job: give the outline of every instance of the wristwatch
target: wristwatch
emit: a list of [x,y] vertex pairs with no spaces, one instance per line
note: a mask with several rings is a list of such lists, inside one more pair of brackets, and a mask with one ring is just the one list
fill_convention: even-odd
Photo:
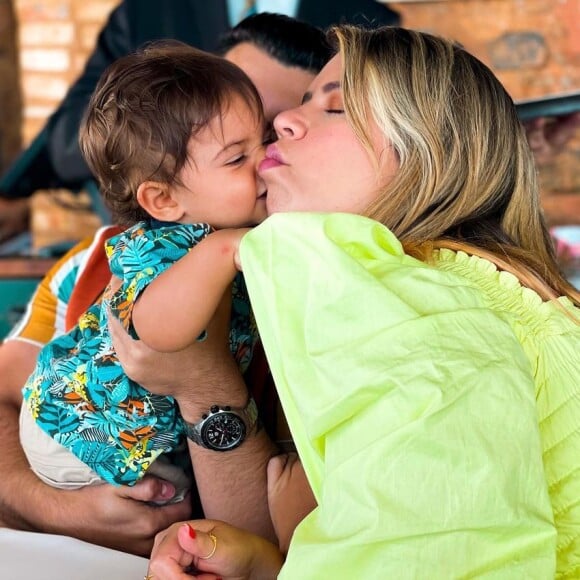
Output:
[[219,451],[229,451],[239,446],[256,425],[258,420],[258,410],[254,399],[250,397],[245,407],[241,408],[213,405],[207,413],[203,414],[201,420],[196,423],[183,422],[185,427],[186,435],[190,440],[204,448]]

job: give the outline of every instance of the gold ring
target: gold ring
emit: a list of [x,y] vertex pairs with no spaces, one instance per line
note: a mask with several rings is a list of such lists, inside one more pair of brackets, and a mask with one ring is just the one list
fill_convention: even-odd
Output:
[[148,573],[144,578],[144,580],[153,580],[154,576],[155,575],[151,574]]
[[213,557],[216,551],[217,545],[217,539],[216,535],[211,532],[209,532],[209,536],[211,539],[213,543],[213,547],[210,553],[206,556],[199,556],[199,558],[203,560],[207,560]]

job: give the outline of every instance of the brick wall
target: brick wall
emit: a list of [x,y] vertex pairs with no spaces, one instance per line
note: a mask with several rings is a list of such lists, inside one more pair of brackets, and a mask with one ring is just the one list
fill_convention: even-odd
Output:
[[120,0],[13,0],[18,24],[18,33],[20,57],[20,84],[22,93],[23,111],[22,140],[27,144],[36,134],[48,116],[58,104],[65,94],[68,87],[81,72],[87,57],[92,50],[98,33],[111,10],[118,4]]
[[[548,94],[580,89],[580,0],[419,0],[388,3],[401,13],[404,26],[444,35],[460,42],[494,71],[515,99],[534,97]],[[580,222],[580,134],[553,162],[541,168],[540,175],[545,206],[553,222],[570,221]]]
[[[392,6],[401,12],[405,26],[431,31],[455,38],[492,67],[513,95],[519,98],[580,87],[580,0],[420,0],[408,2],[390,2]],[[0,0],[0,165],[1,170],[20,147],[20,135],[23,145],[29,143],[65,93],[68,86],[82,70],[86,57],[91,51],[98,32],[109,13],[119,0]],[[577,138],[552,165],[542,168],[541,175],[545,194],[580,194],[580,138]],[[21,71],[18,77],[16,63],[17,53],[20,57]]]

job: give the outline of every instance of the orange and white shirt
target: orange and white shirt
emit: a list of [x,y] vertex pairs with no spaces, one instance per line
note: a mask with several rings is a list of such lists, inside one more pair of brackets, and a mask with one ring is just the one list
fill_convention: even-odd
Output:
[[112,226],[102,227],[95,235],[78,243],[55,264],[43,278],[28,305],[25,313],[5,340],[22,340],[41,346],[66,332],[75,325],[78,318],[102,293],[110,277],[110,273],[104,249],[104,241],[119,232],[120,228]]

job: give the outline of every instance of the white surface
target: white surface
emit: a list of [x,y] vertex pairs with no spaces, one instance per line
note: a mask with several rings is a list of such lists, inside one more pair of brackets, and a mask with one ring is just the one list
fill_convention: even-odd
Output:
[[146,574],[149,560],[80,541],[69,537],[18,531],[1,528],[0,533],[0,579],[5,580],[142,580]]

